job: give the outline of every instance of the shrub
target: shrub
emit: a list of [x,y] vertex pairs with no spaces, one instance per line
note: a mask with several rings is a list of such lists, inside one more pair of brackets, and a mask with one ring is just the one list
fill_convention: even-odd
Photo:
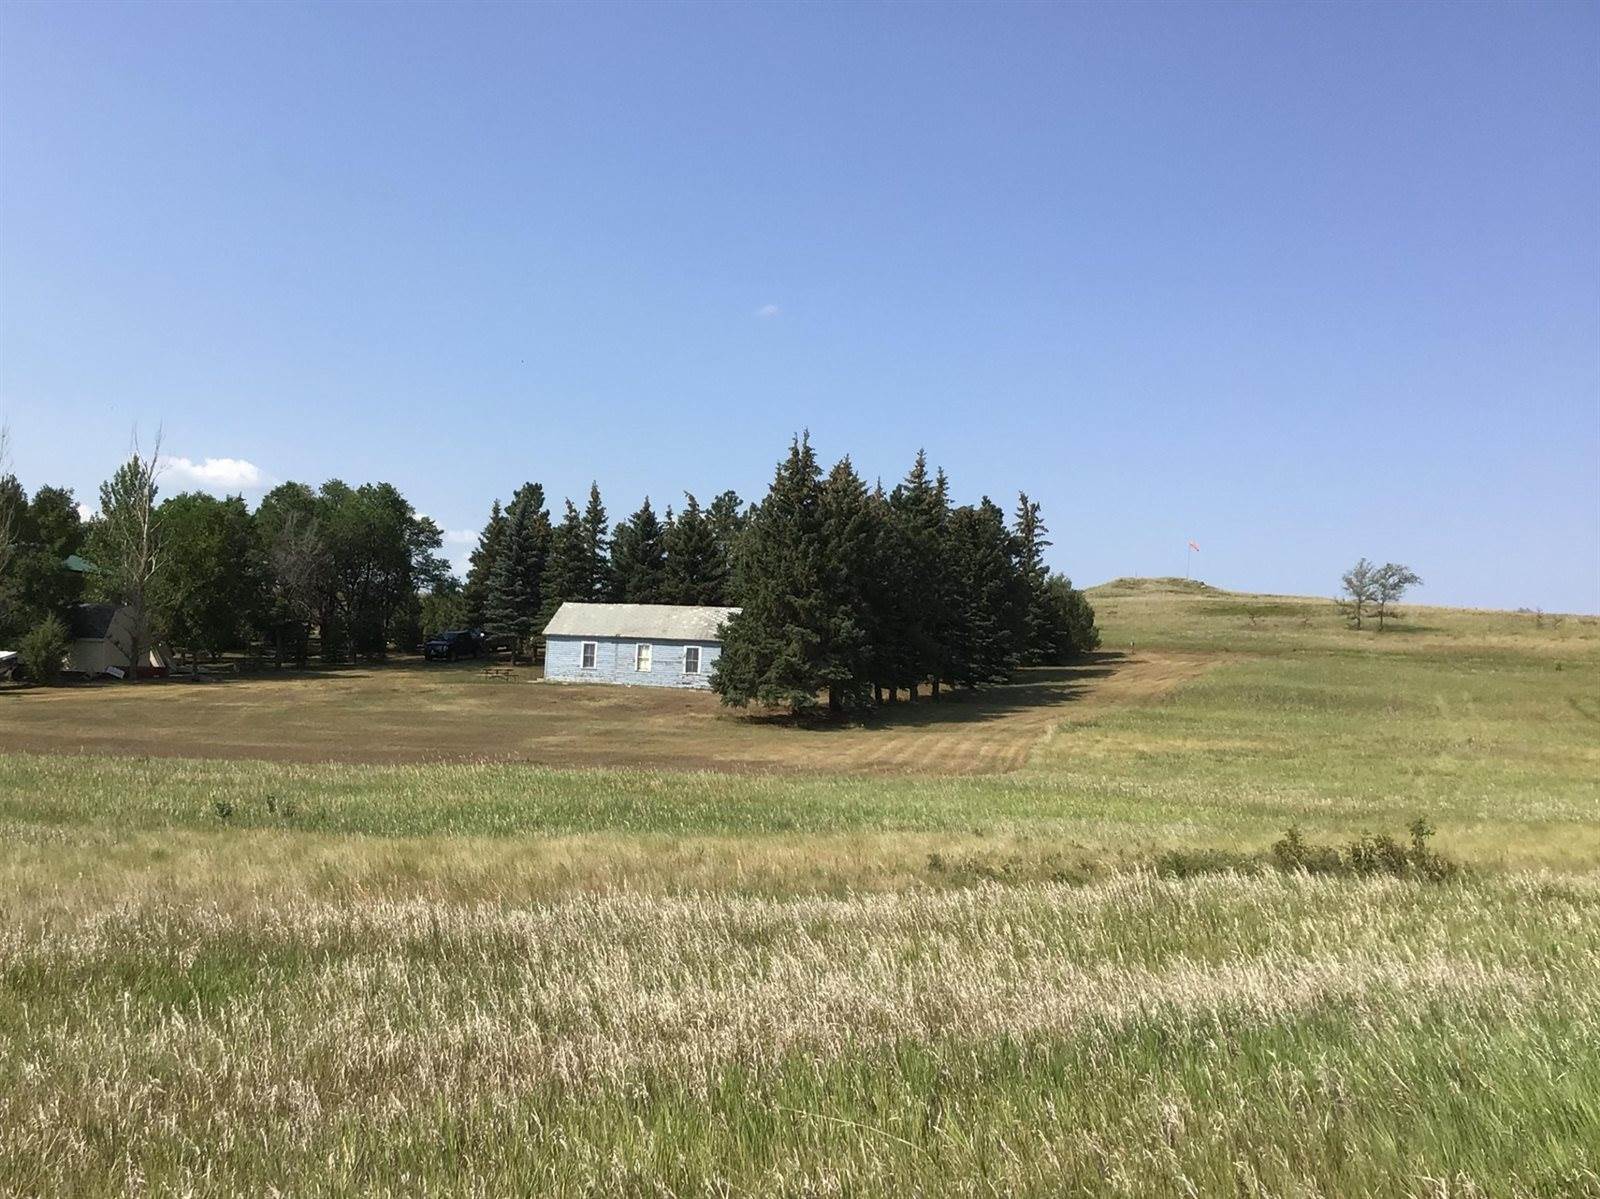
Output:
[[1310,873],[1335,873],[1340,871],[1342,865],[1338,851],[1332,847],[1315,845],[1304,840],[1298,826],[1291,825],[1283,838],[1272,846],[1273,862],[1281,869],[1293,871],[1300,870]]
[[68,629],[58,617],[50,615],[23,637],[19,649],[21,663],[26,674],[33,682],[47,685],[55,682],[61,674],[62,661],[70,645]]
[[1423,818],[1419,817],[1411,823],[1408,830],[1411,835],[1411,845],[1409,855],[1409,863],[1413,871],[1430,880],[1438,881],[1455,876],[1460,872],[1459,864],[1430,848],[1426,841],[1436,830]]
[[1260,855],[1220,849],[1169,849],[1157,857],[1154,867],[1159,878],[1182,879],[1201,875],[1232,872],[1246,874],[1256,874],[1262,869],[1263,863]]
[[1273,861],[1281,869],[1311,873],[1371,876],[1384,874],[1403,877],[1417,877],[1432,881],[1443,881],[1459,873],[1460,865],[1430,848],[1427,841],[1435,830],[1425,819],[1419,818],[1410,823],[1410,844],[1400,842],[1388,834],[1365,833],[1349,843],[1342,852],[1335,847],[1318,845],[1305,841],[1296,827],[1292,826],[1272,848]]
[[935,851],[927,857],[928,872],[942,882],[955,887],[971,886],[986,882],[1010,885],[1033,883],[1061,883],[1081,885],[1093,880],[1100,873],[1096,863],[1057,852],[1029,855],[972,854],[951,858]]

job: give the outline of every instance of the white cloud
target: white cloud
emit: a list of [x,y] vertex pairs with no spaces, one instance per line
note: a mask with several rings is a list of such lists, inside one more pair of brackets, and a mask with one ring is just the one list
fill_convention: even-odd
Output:
[[455,544],[475,544],[478,537],[477,531],[470,529],[461,529],[459,530],[444,530],[443,538],[446,543]]
[[98,514],[98,510],[86,503],[80,503],[76,505],[80,521],[87,522],[95,518]]
[[229,494],[265,489],[271,480],[258,466],[244,459],[228,458],[206,458],[198,462],[179,456],[163,456],[161,463],[162,473],[175,489],[191,488]]
[[759,318],[766,319],[774,318],[780,315],[781,309],[775,304],[766,304],[757,310],[756,314]]

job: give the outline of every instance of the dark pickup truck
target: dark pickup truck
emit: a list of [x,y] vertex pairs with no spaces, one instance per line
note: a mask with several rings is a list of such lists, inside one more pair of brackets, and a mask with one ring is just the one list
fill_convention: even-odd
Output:
[[425,659],[452,661],[465,657],[478,658],[483,651],[484,634],[476,630],[452,630],[439,633],[428,639],[423,646]]

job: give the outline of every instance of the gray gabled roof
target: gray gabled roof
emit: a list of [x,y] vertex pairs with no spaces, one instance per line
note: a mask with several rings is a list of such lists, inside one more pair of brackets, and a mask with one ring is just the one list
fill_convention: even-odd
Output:
[[97,639],[106,637],[119,610],[117,605],[107,603],[74,605],[69,614],[70,636],[75,639]]
[[564,602],[543,631],[545,636],[613,637],[670,640],[719,641],[722,623],[741,609],[733,607],[651,604],[625,604]]

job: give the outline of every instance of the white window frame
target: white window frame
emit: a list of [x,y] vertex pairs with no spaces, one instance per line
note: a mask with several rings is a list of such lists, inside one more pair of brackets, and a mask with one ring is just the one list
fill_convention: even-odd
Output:
[[653,668],[653,643],[642,642],[635,645],[635,671],[639,673],[651,673]]
[[583,641],[580,645],[580,669],[589,670],[597,669],[598,661],[598,643],[594,641]]
[[[702,673],[703,661],[703,652],[702,647],[695,645],[685,646],[684,674],[697,676]],[[692,650],[694,657],[694,670],[689,669],[688,662],[688,656]]]

